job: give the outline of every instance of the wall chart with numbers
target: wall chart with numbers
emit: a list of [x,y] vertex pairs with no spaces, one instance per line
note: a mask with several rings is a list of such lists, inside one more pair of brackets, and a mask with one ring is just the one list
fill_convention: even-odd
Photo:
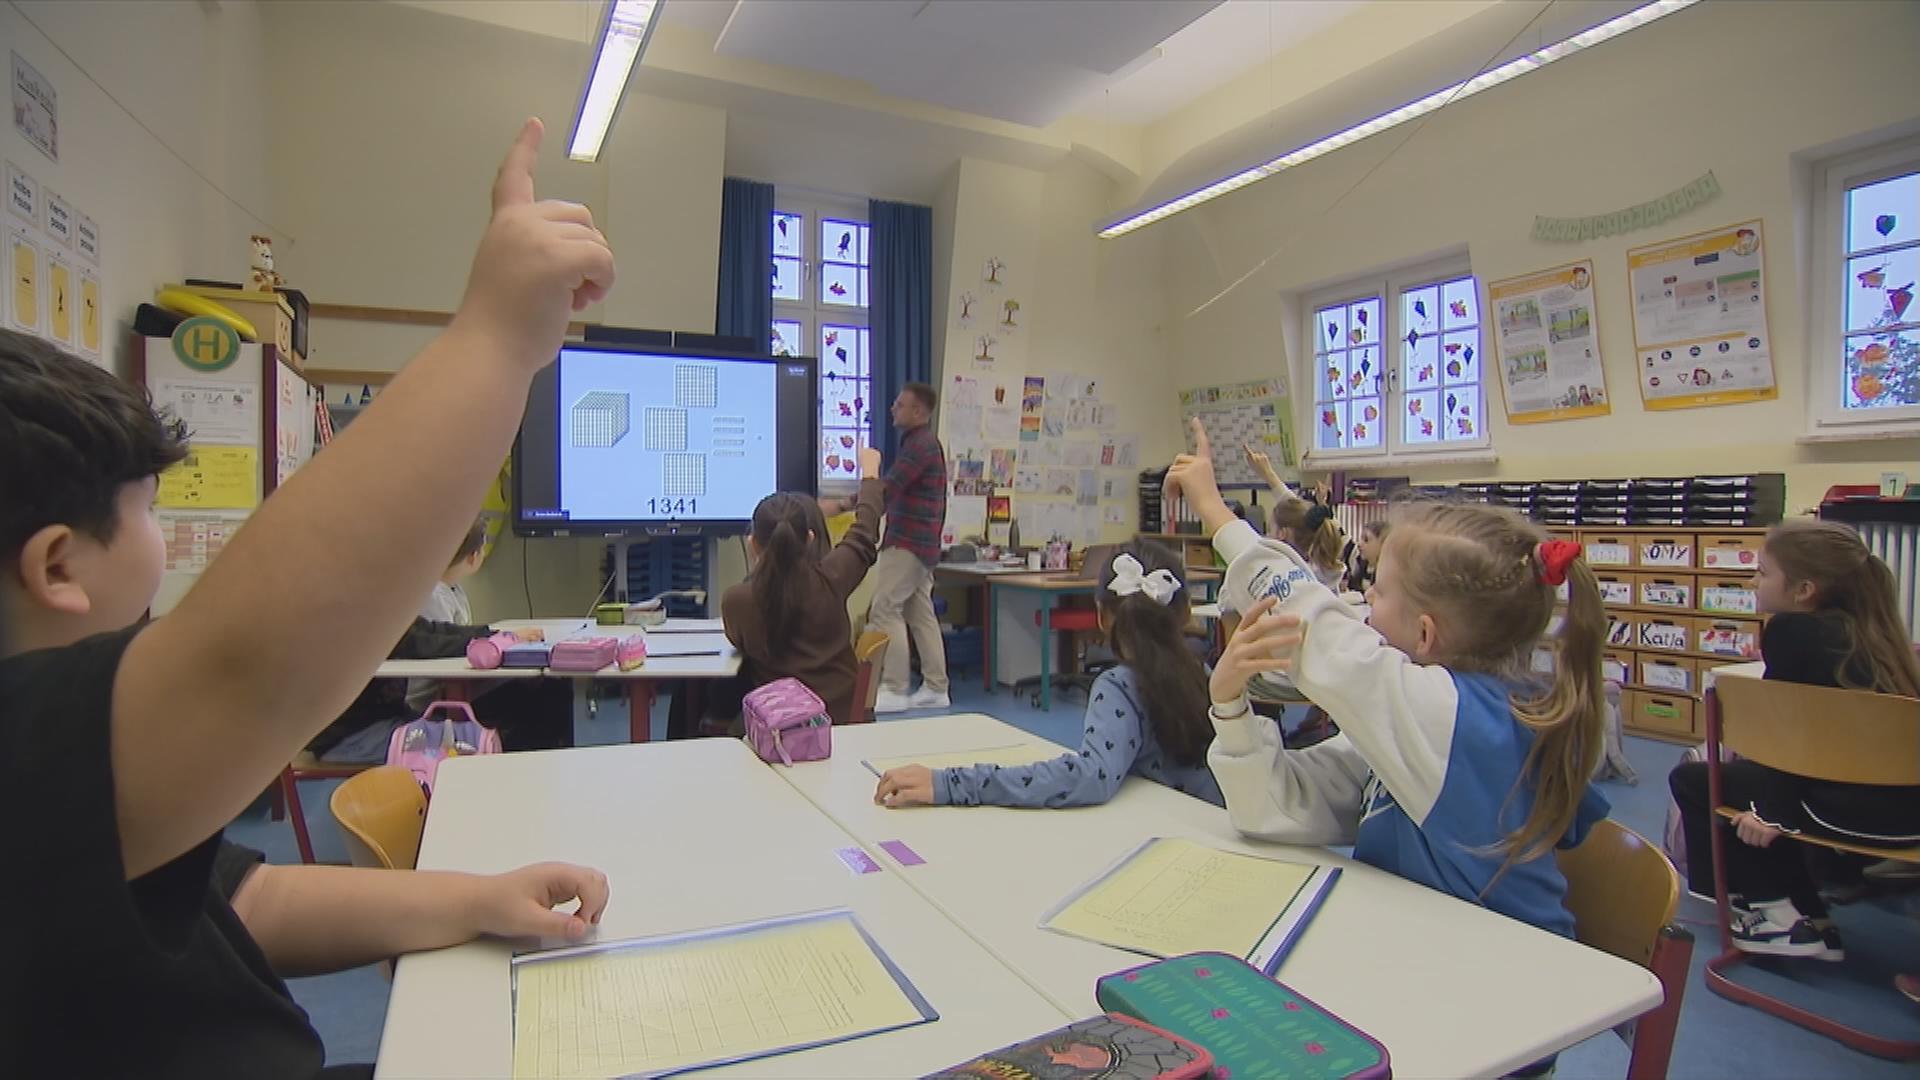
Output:
[[1223,486],[1264,486],[1264,481],[1254,472],[1241,449],[1244,444],[1265,452],[1283,476],[1293,475],[1296,461],[1292,431],[1291,404],[1284,380],[1277,378],[1199,387],[1179,391],[1182,423],[1189,451],[1192,447],[1191,418],[1200,417],[1215,448],[1216,477]]

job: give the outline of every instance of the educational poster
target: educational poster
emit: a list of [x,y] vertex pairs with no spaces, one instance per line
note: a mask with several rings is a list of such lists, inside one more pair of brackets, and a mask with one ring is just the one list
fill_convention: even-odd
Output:
[[179,602],[211,561],[224,549],[224,545],[241,526],[249,515],[244,511],[186,511],[162,509],[155,512],[166,550],[162,577],[151,607],[154,616],[163,615]]
[[70,348],[74,342],[75,319],[74,274],[70,264],[52,253],[51,246],[46,268],[47,311],[49,336],[59,344]]
[[1766,308],[1762,222],[1756,220],[1627,252],[1633,299],[1637,374],[1644,406],[1653,411],[1768,400],[1777,396]]
[[312,456],[315,446],[315,392],[309,383],[283,361],[275,364],[276,393],[275,486],[282,484]]
[[1516,425],[1603,416],[1610,413],[1597,329],[1591,260],[1488,284],[1488,297],[1496,316],[1496,357],[1508,421]]
[[259,389],[253,385],[232,381],[183,379],[155,376],[149,383],[155,407],[165,410],[186,423],[191,443],[244,443],[253,440],[260,430]]
[[5,243],[8,272],[8,316],[13,327],[38,334],[41,326],[40,307],[40,258],[38,246],[26,231],[16,228],[7,230]]
[[1240,383],[1197,387],[1180,391],[1182,426],[1191,444],[1190,420],[1197,416],[1204,423],[1214,446],[1224,451],[1216,454],[1215,467],[1219,483],[1228,486],[1261,486],[1265,484],[1239,450],[1244,443],[1264,451],[1279,470],[1289,470],[1296,464],[1291,427],[1291,407],[1284,379],[1273,378]]
[[50,82],[17,53],[12,53],[11,60],[12,112],[15,129],[28,141],[57,163],[58,157],[57,93]]
[[79,347],[83,356],[97,360],[101,357],[103,340],[101,287],[98,277],[90,271],[82,270],[80,274],[79,301]]
[[259,503],[259,479],[258,454],[254,446],[201,444],[191,447],[186,457],[160,474],[155,506],[164,509],[225,509],[250,510]]

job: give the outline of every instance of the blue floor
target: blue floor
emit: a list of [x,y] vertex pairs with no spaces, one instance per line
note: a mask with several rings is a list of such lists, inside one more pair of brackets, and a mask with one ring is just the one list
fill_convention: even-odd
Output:
[[[1844,1076],[1852,1080],[1913,1079],[1920,1070],[1851,1052],[1831,1041],[1726,1000],[1705,989],[1700,972],[1717,945],[1711,906],[1683,897],[1679,917],[1697,936],[1696,952],[1670,1075],[1678,1080],[1717,1080],[1724,1077],[1791,1080]],[[1920,899],[1905,897],[1837,908],[1835,916],[1845,935],[1850,959],[1844,964],[1782,961],[1751,965],[1745,979],[1880,1032],[1910,1039],[1920,1038],[1920,1010],[1891,990],[1892,973],[1920,970]],[[371,1061],[377,1056],[389,985],[378,966],[337,975],[293,981],[292,988],[325,1040],[330,1063]],[[1626,750],[1640,777],[1639,785],[1604,784],[1618,820],[1651,839],[1660,836],[1668,804],[1665,778],[1682,748],[1629,737]],[[986,696],[976,681],[955,683],[952,710],[986,712],[1034,734],[1064,744],[1078,740],[1081,702],[1069,694],[1048,714],[1031,707],[1025,697],[1002,692]],[[1581,1080],[1624,1077],[1628,1056],[1624,1043],[1607,1033],[1563,1053],[1557,1076]],[[290,829],[257,810],[236,821],[228,834],[236,841],[262,849],[274,863],[298,861]],[[324,861],[345,861],[345,850],[325,805],[330,784],[314,783],[301,786],[317,855]],[[580,741],[597,744],[624,742],[627,727],[624,715],[606,709],[579,724]],[[655,718],[656,737],[663,731],[663,709]],[[1550,987],[1550,975],[1541,974],[1543,991]]]

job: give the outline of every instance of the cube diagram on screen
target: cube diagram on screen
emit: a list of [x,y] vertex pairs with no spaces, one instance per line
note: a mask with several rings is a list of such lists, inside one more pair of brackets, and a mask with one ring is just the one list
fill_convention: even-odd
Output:
[[581,396],[571,410],[570,441],[573,446],[585,448],[613,448],[628,433],[630,426],[630,398],[628,394],[604,390],[595,390]]
[[[566,355],[559,366],[557,399],[563,406],[558,485],[559,503],[575,521],[748,519],[759,500],[776,489],[776,368],[768,363],[707,361],[580,351]],[[639,437],[625,437],[636,420]]]

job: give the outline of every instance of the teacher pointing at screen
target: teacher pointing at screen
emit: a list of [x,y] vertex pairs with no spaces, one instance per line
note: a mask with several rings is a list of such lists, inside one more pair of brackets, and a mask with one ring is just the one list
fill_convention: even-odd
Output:
[[[875,711],[885,713],[924,708],[947,708],[950,704],[943,638],[932,604],[933,568],[939,561],[946,509],[947,483],[944,451],[931,428],[937,405],[936,391],[925,383],[908,383],[890,406],[892,421],[901,434],[900,451],[885,475],[886,530],[872,575],[874,589],[867,626],[888,636]],[[918,647],[924,681],[919,691],[909,694],[911,649]]]

